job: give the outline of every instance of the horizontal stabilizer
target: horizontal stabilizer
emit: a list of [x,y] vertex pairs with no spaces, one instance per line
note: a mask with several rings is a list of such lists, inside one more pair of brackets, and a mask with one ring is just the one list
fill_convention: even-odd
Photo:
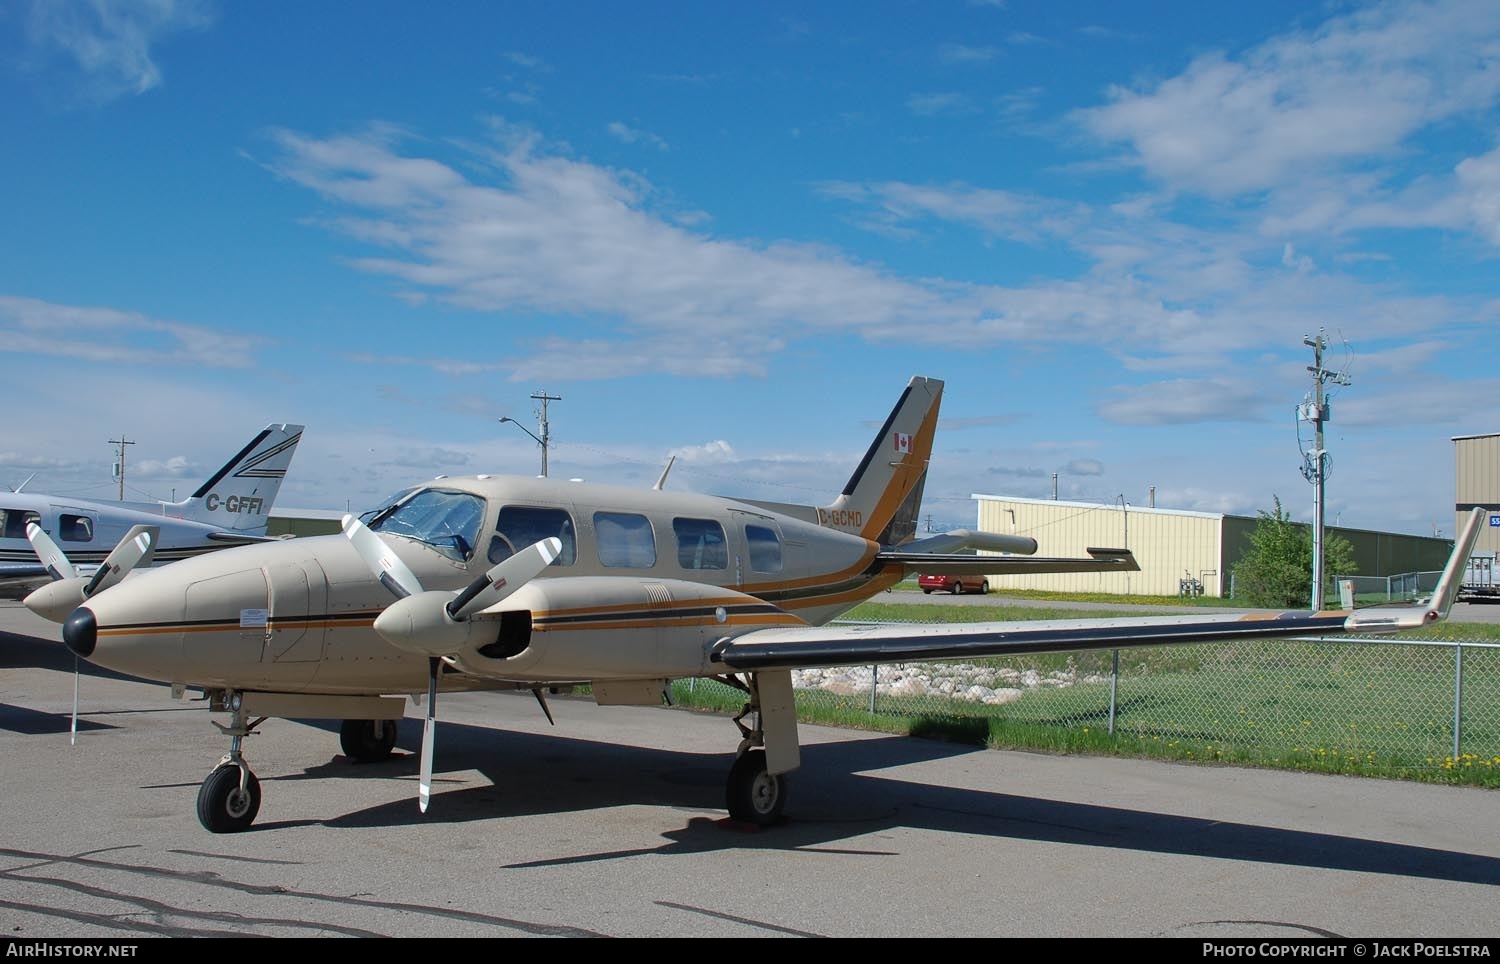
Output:
[[1038,545],[1035,539],[1023,536],[968,530],[953,530],[903,544],[899,549],[904,553],[953,553],[965,550],[978,550],[1032,555],[1037,551]]
[[914,553],[901,550],[882,550],[876,558],[879,562],[901,564],[910,573],[958,575],[994,575],[1096,572],[1135,572],[1141,569],[1129,550],[1088,548],[1089,558],[976,555],[958,555],[943,553]]

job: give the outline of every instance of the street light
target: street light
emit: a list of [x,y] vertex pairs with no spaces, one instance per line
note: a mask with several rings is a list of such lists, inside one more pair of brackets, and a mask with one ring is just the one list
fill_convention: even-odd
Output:
[[499,423],[509,423],[515,425],[533,439],[542,449],[541,464],[541,477],[546,477],[548,473],[548,461],[547,442],[537,436],[522,424],[509,416],[497,418]]

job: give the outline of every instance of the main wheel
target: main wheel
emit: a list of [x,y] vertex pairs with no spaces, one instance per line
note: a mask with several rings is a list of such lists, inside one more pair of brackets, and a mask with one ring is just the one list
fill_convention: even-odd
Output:
[[742,754],[734,763],[729,774],[726,797],[727,808],[732,819],[763,826],[771,825],[780,816],[787,797],[787,783],[782,775],[768,775],[764,750],[755,749]]
[[240,786],[241,767],[229,762],[215,769],[202,784],[197,800],[197,815],[204,828],[214,833],[229,833],[243,831],[251,825],[257,815],[261,800],[259,780],[246,769],[247,780],[244,791]]
[[340,732],[340,743],[345,755],[357,763],[383,762],[391,756],[398,735],[395,720],[353,720],[343,720]]

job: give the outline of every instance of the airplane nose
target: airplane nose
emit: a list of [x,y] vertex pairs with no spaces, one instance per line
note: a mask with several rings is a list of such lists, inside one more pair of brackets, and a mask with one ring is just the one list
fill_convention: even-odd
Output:
[[63,625],[62,635],[66,646],[78,656],[86,658],[93,653],[97,640],[97,624],[93,612],[86,607],[79,607],[66,620]]

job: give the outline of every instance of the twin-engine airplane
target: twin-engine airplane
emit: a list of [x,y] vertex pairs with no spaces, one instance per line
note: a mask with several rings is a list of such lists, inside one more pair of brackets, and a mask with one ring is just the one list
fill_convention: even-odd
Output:
[[[302,434],[302,425],[269,424],[186,499],[180,502],[141,503],[103,502],[15,491],[0,493],[0,577],[50,576],[55,579],[96,570],[113,548],[135,539],[144,530],[151,531],[150,546],[155,563],[161,564],[232,545],[264,540],[270,511]],[[34,525],[59,549],[35,553],[27,532]]]
[[[443,478],[408,489],[361,518],[345,517],[342,534],[236,548],[156,569],[97,592],[65,620],[62,638],[77,655],[119,671],[204,690],[214,711],[229,713],[230,749],[199,789],[197,815],[211,832],[242,831],[255,819],[261,800],[259,783],[242,756],[242,739],[268,717],[343,719],[341,747],[355,761],[381,760],[391,754],[405,694],[427,691],[418,798],[424,812],[430,797],[437,691],[468,689],[530,689],[547,712],[545,689],[587,682],[599,704],[658,704],[672,678],[713,677],[745,692],[747,703],[735,722],[742,736],[726,789],[730,815],[762,826],[777,820],[787,796],[786,774],[801,763],[790,673],[795,668],[1293,635],[1394,631],[1442,619],[1458,585],[1452,561],[1430,606],[1389,610],[943,626],[827,627],[829,619],[914,572],[986,573],[1135,570],[1128,552],[1092,549],[1087,559],[1039,558],[1033,539],[988,533],[953,533],[912,542],[943,383],[920,377],[912,380],[838,499],[821,508],[513,477]],[[1477,529],[1472,521],[1453,558],[1466,559]],[[964,545],[1013,554],[952,556]]]

